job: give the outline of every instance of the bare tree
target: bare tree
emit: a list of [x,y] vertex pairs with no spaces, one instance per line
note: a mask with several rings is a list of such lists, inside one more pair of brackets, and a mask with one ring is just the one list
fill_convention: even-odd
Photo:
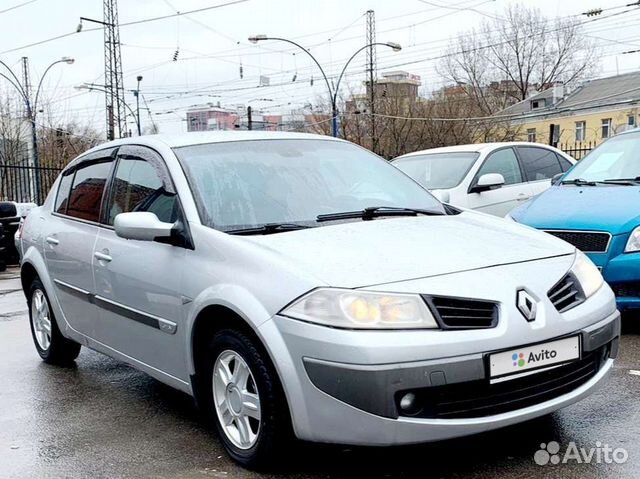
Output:
[[547,88],[555,82],[572,84],[594,73],[598,53],[594,41],[586,36],[579,21],[574,18],[547,18],[537,9],[514,3],[506,7],[504,16],[482,23],[480,27],[461,34],[454,39],[453,46],[439,66],[440,72],[449,80],[464,88],[467,95],[474,100],[482,111],[487,114],[493,113],[513,103],[526,99],[533,92]]

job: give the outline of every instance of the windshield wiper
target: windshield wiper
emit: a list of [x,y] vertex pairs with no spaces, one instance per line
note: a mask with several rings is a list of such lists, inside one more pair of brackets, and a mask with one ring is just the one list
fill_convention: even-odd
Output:
[[577,178],[575,179],[569,180],[565,180],[561,181],[562,186],[563,185],[568,184],[579,186],[597,186],[597,182],[585,180],[581,178]]
[[351,211],[318,215],[316,219],[319,222],[331,221],[344,219],[359,218],[366,220],[370,220],[376,217],[387,216],[408,216],[427,215],[434,216],[445,215],[446,213],[433,210],[410,208],[404,208],[380,206],[378,207],[369,207],[362,210]]
[[640,183],[640,176],[638,176],[634,178],[621,178],[609,179],[603,180],[603,183],[613,184],[626,185],[634,185]]
[[310,228],[313,226],[311,226],[293,223],[270,223],[253,227],[229,230],[224,231],[229,234],[240,235],[271,234]]

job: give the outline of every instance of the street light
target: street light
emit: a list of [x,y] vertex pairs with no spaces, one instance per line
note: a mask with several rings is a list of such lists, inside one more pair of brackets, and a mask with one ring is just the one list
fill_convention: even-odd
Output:
[[[100,85],[90,84],[85,83],[83,84],[74,86],[74,89],[79,90],[93,91],[97,91],[102,93],[106,93],[106,89]],[[123,105],[125,106],[136,121],[137,128],[139,137],[141,134],[141,130],[139,112],[139,104],[138,107],[138,112],[137,116],[133,110],[126,102],[122,101]],[[140,80],[141,81],[143,77],[139,76]],[[135,95],[136,90],[134,90]]]
[[[32,148],[32,161],[34,169],[35,187],[35,199],[39,202],[40,194],[39,157],[38,152],[37,135],[36,118],[38,110],[38,102],[44,78],[53,66],[62,63],[69,64],[73,64],[75,60],[73,58],[64,56],[60,59],[53,62],[47,67],[41,77],[37,87],[33,104],[32,105],[28,90],[21,83],[10,67],[4,62],[0,60],[0,65],[4,67],[10,74],[11,78],[1,72],[0,75],[11,83],[19,93],[25,104],[27,116],[31,124]],[[26,57],[23,60],[26,66]]]
[[248,38],[249,42],[256,44],[260,41],[272,40],[285,42],[293,45],[302,50],[312,59],[319,69],[325,81],[329,93],[332,110],[332,136],[338,137],[337,119],[338,115],[337,104],[337,96],[339,92],[340,83],[348,66],[351,62],[358,54],[366,49],[376,45],[389,47],[395,52],[401,51],[402,48],[400,44],[393,42],[377,42],[365,45],[359,49],[349,58],[339,76],[334,90],[332,89],[324,70],[318,61],[308,50],[292,40],[278,37],[270,37],[264,34],[258,34]]

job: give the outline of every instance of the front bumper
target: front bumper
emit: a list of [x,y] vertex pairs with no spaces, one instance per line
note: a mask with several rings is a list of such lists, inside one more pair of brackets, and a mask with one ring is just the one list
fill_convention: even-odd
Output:
[[[468,354],[445,354],[442,349],[434,358],[429,353],[433,335],[461,338],[459,342],[473,341],[474,332],[464,331],[434,332],[356,332],[331,329],[277,316],[261,327],[284,386],[290,408],[295,432],[298,438],[318,442],[360,445],[397,445],[435,441],[477,433],[524,421],[549,413],[578,401],[591,393],[607,374],[617,353],[620,330],[620,314],[611,309],[611,291],[605,287],[587,302],[575,309],[589,310],[588,304],[592,303],[585,325],[565,333],[580,334],[583,353],[606,350],[595,373],[587,380],[568,392],[541,402],[505,412],[477,417],[447,419],[403,416],[398,409],[398,392],[415,389],[427,390],[445,385],[472,384],[477,381],[488,382],[485,354],[507,347],[505,343],[495,340],[497,346]],[[538,336],[534,341],[521,337],[518,342],[511,342],[510,347],[538,341]],[[497,327],[493,332],[504,336]],[[602,320],[592,320],[597,313]]]

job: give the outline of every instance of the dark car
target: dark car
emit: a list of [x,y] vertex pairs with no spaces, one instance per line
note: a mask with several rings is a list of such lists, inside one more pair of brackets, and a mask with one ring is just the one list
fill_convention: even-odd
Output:
[[15,246],[14,239],[14,235],[19,227],[21,218],[18,213],[18,209],[15,203],[11,202],[0,202],[0,271],[4,266],[19,263],[19,254]]

